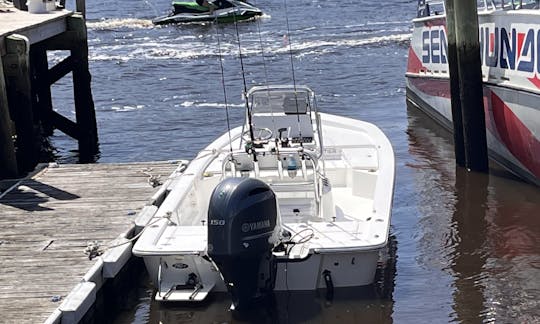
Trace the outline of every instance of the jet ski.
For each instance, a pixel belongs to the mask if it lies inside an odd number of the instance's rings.
[[[172,1],[173,9],[170,15],[158,17],[152,20],[153,24],[160,25],[178,23],[201,22],[211,21],[224,22],[231,22],[249,19],[263,14],[261,10],[249,3],[244,1],[232,0],[217,0],[210,3],[214,10],[212,10],[208,7],[200,5],[196,2]]]

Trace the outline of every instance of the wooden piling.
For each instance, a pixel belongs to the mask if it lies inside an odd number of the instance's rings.
[[[8,105],[6,87],[4,77],[2,60],[0,55],[0,179],[7,178],[14,178],[18,176],[18,171],[13,140],[12,137],[13,133],[12,128]]]
[[[466,165],[463,133],[463,125],[460,95],[459,72],[457,58],[456,37],[455,32],[450,32],[456,30],[455,21],[454,0],[445,0],[446,14],[447,40],[447,55],[450,80],[450,85],[452,116],[454,143],[455,160],[457,165],[463,167]]]
[[[51,116],[53,111],[50,85],[49,80],[47,52],[45,46],[41,44],[37,44],[31,47],[30,56],[33,63],[33,83],[35,92],[38,100],[34,103],[35,107],[34,111],[37,115],[41,123],[42,136],[52,136],[54,129],[51,119]]]
[[[74,14],[67,19],[67,31],[46,41],[45,45],[48,50],[69,50],[71,55],[51,68],[47,73],[48,82],[49,86],[53,84],[67,74],[71,72],[73,76],[74,102],[75,101],[76,123],[52,110],[50,113],[50,121],[53,127],[58,129],[70,136],[78,140],[79,154],[79,160],[83,163],[95,161],[95,156],[99,152],[99,148],[95,110],[91,89],[91,76],[89,70],[88,55],[87,34],[85,22],[81,14]]]
[[[89,71],[88,56],[87,31],[85,21],[82,15],[76,14],[68,18],[68,29],[75,32],[77,37],[74,46],[71,51],[71,54],[76,63],[73,67],[73,77],[74,93],[76,112],[76,117],[80,136],[78,140],[79,146],[79,159],[83,162],[92,162],[98,152],[98,141],[95,111],[91,90],[91,76]]]
[[[484,172],[488,171],[488,157],[487,150],[485,117],[483,101],[483,88],[478,30],[479,30],[477,8],[477,2],[474,0],[453,0],[454,15],[455,21],[455,30],[448,29],[448,34],[455,32],[457,60],[459,72],[459,80],[461,107],[463,122],[463,132],[465,153],[466,169]]]
[[[19,172],[25,172],[33,170],[38,161],[39,153],[39,140],[36,139],[38,135],[34,127],[34,120],[32,90],[32,84],[30,76],[30,44],[28,38],[22,35],[13,34],[5,38],[6,54],[3,58],[3,66],[6,77],[8,101],[11,116],[15,123],[17,136],[16,141],[17,150],[16,155]]]

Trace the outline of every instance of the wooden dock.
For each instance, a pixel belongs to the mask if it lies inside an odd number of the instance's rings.
[[[13,178],[23,176],[37,165],[43,138],[51,135],[56,128],[78,141],[80,162],[94,162],[99,149],[95,111],[91,88],[91,76],[89,70],[86,22],[83,14],[62,9],[55,10],[41,14],[34,14],[0,3],[0,88],[0,179]],[[55,111],[51,94],[51,86],[68,74],[72,75],[75,121]],[[61,51],[67,54],[64,59],[49,68],[52,62],[48,62],[47,51]],[[84,0],[77,0],[77,11],[84,11]]]
[[[173,173],[180,162],[148,162],[150,163],[49,165],[33,175],[15,183],[0,193],[0,323],[77,323],[94,301],[96,292],[106,279],[114,277],[131,256],[131,244],[128,239],[134,234],[136,217],[147,219],[152,216],[163,198],[167,187],[178,173]],[[97,246],[102,255],[89,259],[92,246]],[[120,245],[108,250],[108,245]]]

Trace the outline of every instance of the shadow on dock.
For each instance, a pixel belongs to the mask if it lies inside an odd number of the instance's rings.
[[[47,207],[39,205],[46,203],[52,199],[64,201],[67,200],[73,200],[81,197],[51,185],[31,179],[28,180],[24,181],[24,185],[18,186],[9,192],[0,203],[6,205],[16,208],[28,211],[55,210],[53,208]]]

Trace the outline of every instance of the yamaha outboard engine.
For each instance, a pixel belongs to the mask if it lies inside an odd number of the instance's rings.
[[[251,178],[227,178],[217,185],[212,194],[210,201],[208,215],[208,254],[217,266],[232,296],[234,308],[240,311],[248,307],[259,297],[262,297],[273,290],[275,281],[276,267],[272,253],[273,244],[270,242],[276,226],[277,215],[276,198],[274,193],[267,184],[259,180]]]

